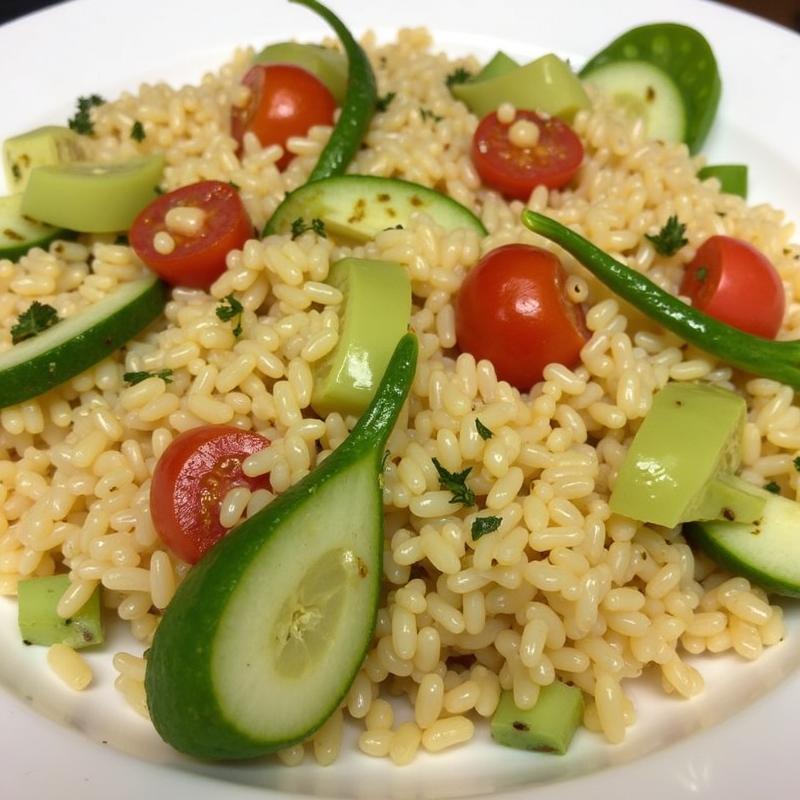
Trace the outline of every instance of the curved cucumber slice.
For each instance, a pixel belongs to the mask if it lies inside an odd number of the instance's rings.
[[[343,291],[344,298],[340,324],[340,338],[334,350],[316,366],[311,406],[322,417],[334,410],[344,414],[361,414],[373,398],[396,344],[407,330],[411,311],[411,284],[405,269],[395,262],[348,258],[335,262],[327,282]]]
[[[714,119],[721,92],[721,82],[714,53],[703,35],[691,27],[674,23],[658,23],[634,28],[615,40],[588,61],[579,74],[583,79],[594,80],[597,70],[611,64],[646,63],[666,74],[680,93],[685,111],[685,131],[683,137],[691,152],[696,152],[704,141]]]
[[[691,383],[668,383],[655,397],[651,408],[637,432],[620,469],[609,503],[613,512],[641,521],[671,527],[688,520],[723,518],[749,522],[758,518],[763,510],[763,498],[750,490],[750,485],[733,477],[733,473],[740,463],[739,444],[746,411],[745,399],[729,391],[710,385]]]
[[[161,180],[164,160],[161,154],[135,157],[127,161],[112,164],[80,163],[38,167],[32,171],[22,199],[23,213],[43,222],[83,232],[99,233],[127,230],[139,212],[157,196],[156,188]]]
[[[344,54],[336,50],[318,45],[293,42],[281,42],[267,46],[255,56],[255,62],[268,64],[277,63],[286,63],[295,65],[305,69],[315,75],[329,90],[336,100],[337,105],[341,106],[346,92],[348,70],[347,59]]]
[[[753,486],[751,491],[761,496],[763,503],[763,513],[757,521],[749,524],[722,521],[696,522],[685,525],[683,530],[689,540],[703,548],[711,558],[738,574],[749,578],[766,590],[793,597],[800,597],[800,504]]]
[[[684,141],[686,133],[686,115],[681,94],[674,82],[664,70],[642,61],[611,62],[592,71],[586,80],[598,86],[613,98],[614,103],[622,108],[632,117],[642,117],[645,121],[648,138],[671,142]]]
[[[398,179],[355,175],[343,175],[312,182],[301,186],[286,197],[265,226],[264,235],[290,232],[294,221],[299,218],[309,221],[317,217],[324,222],[328,234],[355,242],[371,241],[381,230],[407,225],[413,213],[423,212],[431,216],[436,223],[447,230],[468,228],[485,237],[487,232],[480,220],[468,209],[456,201],[436,191],[415,183]]]
[[[498,108],[501,103],[509,102],[519,109],[535,110],[559,117],[570,122],[578,110],[589,107],[589,99],[579,79],[565,62],[553,54],[547,54],[523,66],[507,69],[509,63],[500,61],[499,73],[494,77],[454,85],[451,89],[452,94],[467,105],[477,116],[482,117]]]
[[[22,214],[21,205],[22,194],[18,194],[0,198],[0,258],[16,260],[26,253],[30,248],[37,247],[46,248],[52,241],[65,233],[63,229],[40,223],[27,217]]]
[[[70,129],[62,126],[44,126],[10,138],[4,142],[3,151],[7,186],[11,192],[22,192],[27,184],[30,172],[36,167],[78,161],[84,158],[84,151],[79,135]]]
[[[131,282],[122,286],[98,302],[73,316],[63,320],[32,338],[22,341],[0,355],[0,408],[12,405],[44,393],[100,361],[137,334],[160,314],[165,304],[167,294],[165,285],[154,277]]]
[[[309,475],[222,539],[189,573],[166,610],[150,650],[145,682],[149,712],[157,731],[172,747],[197,757],[217,759],[246,758],[272,752],[309,737],[339,705],[362,662],[372,637],[379,599],[383,542],[383,510],[379,476],[383,450],[414,377],[417,343],[410,333],[399,342],[374,400],[345,442]]]
[[[477,82],[488,79],[494,78],[512,71],[520,66],[517,61],[502,51],[497,51],[493,57],[484,66],[474,78],[472,82]]]
[[[743,164],[721,164],[717,165],[709,165],[700,169],[696,175],[701,181],[713,177],[720,181],[720,190],[725,193],[736,195],[746,199],[748,190],[748,166]]]

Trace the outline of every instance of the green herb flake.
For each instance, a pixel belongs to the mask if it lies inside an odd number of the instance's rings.
[[[396,94],[395,92],[389,92],[384,95],[379,97],[376,101],[376,110],[379,112],[385,112],[388,108],[394,98],[395,98]]]
[[[685,237],[686,225],[680,222],[677,215],[672,215],[668,219],[657,235],[645,234],[645,238],[652,242],[656,250],[660,255],[667,256],[671,256],[678,252],[689,241]]]
[[[130,138],[131,138],[138,142],[142,142],[145,138],[146,135],[143,124],[139,120],[135,120],[131,128],[130,134]]]
[[[233,294],[229,294],[221,301],[216,309],[216,314],[219,319],[223,321],[237,320],[233,329],[234,335],[238,338],[242,332],[242,316],[244,309],[240,301],[235,298]]]
[[[127,372],[123,374],[123,380],[130,385],[135,385],[151,377],[156,377],[161,379],[167,384],[172,382],[173,369],[163,369],[158,371],[139,371]]]
[[[483,440],[488,440],[492,438],[494,434],[493,431],[483,424],[479,418],[476,418],[475,423],[476,428],[478,433]]]
[[[458,67],[446,77],[446,85],[449,87],[467,82],[472,76],[471,72],[462,67]]]
[[[116,235],[114,242],[115,245],[121,245],[125,246],[129,244],[129,240],[127,234],[121,233]]]
[[[155,194],[159,196],[163,195],[166,193],[164,189],[159,185],[155,185],[154,190]]]
[[[796,471],[800,472],[800,456],[798,456],[793,459],[793,465]]]
[[[461,472],[455,473],[451,473],[442,466],[435,456],[432,460],[438,474],[441,488],[449,491],[454,495],[450,502],[456,504],[460,503],[467,506],[471,506],[475,504],[475,493],[466,485],[466,479],[470,473],[472,468],[467,468]]]
[[[49,305],[34,301],[25,312],[19,315],[17,322],[11,328],[12,343],[16,344],[34,337],[57,323],[59,319],[56,309]]]
[[[95,93],[87,97],[79,97],[77,104],[77,113],[67,121],[69,128],[83,135],[92,135],[94,132],[93,125],[90,114],[91,108],[104,104],[105,100],[100,96]]]
[[[443,118],[442,116],[435,114],[432,110],[425,108],[420,107],[419,111],[420,115],[423,121],[430,119],[434,122],[440,122]]]
[[[322,238],[327,238],[324,220],[317,218],[313,218],[309,224],[306,224],[303,217],[299,217],[291,222],[291,233],[292,239],[296,239],[308,230],[312,231],[318,236]]]
[[[770,481],[763,486],[765,490],[774,494],[780,494],[780,487],[778,483],[774,481]]]
[[[473,522],[471,528],[471,535],[474,542],[483,536],[497,530],[500,526],[502,522],[502,518],[495,516],[486,516],[484,517],[476,517]]]

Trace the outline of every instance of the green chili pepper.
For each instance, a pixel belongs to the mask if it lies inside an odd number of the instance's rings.
[[[309,182],[342,174],[357,151],[376,108],[377,93],[375,78],[367,55],[341,20],[332,12],[316,0],[289,0],[307,7],[322,17],[335,31],[341,42],[348,60],[348,78],[345,96],[337,123],[309,178]]]
[[[552,219],[539,213],[526,210],[522,214],[522,221],[529,229],[561,246],[615,293],[653,320],[694,346],[753,374],[773,379],[800,390],[800,341],[774,341],[750,335],[717,320],[693,308],[659,287],[645,276],[617,261],[580,235]]]

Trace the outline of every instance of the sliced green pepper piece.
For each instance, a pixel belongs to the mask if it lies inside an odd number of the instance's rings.
[[[713,177],[720,181],[720,188],[722,192],[746,198],[748,191],[748,166],[741,164],[722,164],[718,165],[709,165],[700,169],[696,175],[701,181]]]
[[[753,374],[771,378],[800,390],[800,341],[772,341],[748,334],[719,321],[688,305],[655,284],[649,278],[617,261],[583,237],[553,219],[533,211],[525,210],[522,214],[522,221],[528,228],[561,246],[615,293],[653,320],[698,348]]]

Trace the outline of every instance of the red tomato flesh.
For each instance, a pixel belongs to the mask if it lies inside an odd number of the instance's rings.
[[[208,180],[182,187],[156,198],[135,219],[129,234],[130,245],[144,263],[170,284],[206,289],[225,271],[225,259],[230,250],[241,249],[246,241],[253,236],[253,226],[237,190],[229,184],[220,181]],[[169,210],[180,207],[200,208],[205,214],[202,226],[195,235],[187,235],[168,229],[165,219]],[[155,249],[154,238],[160,232],[167,232],[176,244],[170,253],[162,253]]]
[[[768,339],[774,339],[781,325],[785,310],[785,292],[779,275],[768,259],[757,249],[745,241],[722,235],[714,235],[701,245],[694,258],[687,266],[679,290],[680,294],[690,297],[694,307],[723,322],[748,333]]]
[[[241,82],[250,89],[250,98],[243,108],[233,108],[231,118],[231,134],[241,147],[245,132],[253,132],[263,146],[278,144],[284,149],[284,154],[276,165],[282,171],[295,156],[286,150],[287,139],[294,136],[304,136],[314,125],[332,125],[336,108],[335,99],[325,85],[311,73],[297,66],[288,64],[256,64],[245,75]]]
[[[565,292],[565,272],[554,254],[537,247],[519,244],[509,244],[490,251],[467,275],[457,295],[455,308],[457,341],[461,350],[470,353],[477,359],[487,359],[493,363],[498,377],[525,392],[541,379],[544,368],[550,363],[557,362],[572,367],[579,361],[580,352],[588,337],[582,308],[567,299]]]
[[[248,487],[252,491],[270,486],[266,476],[248,477],[243,473],[242,460],[268,447],[270,441],[259,434],[224,425],[205,425],[186,431],[177,436],[164,452],[155,467],[150,492],[150,509],[152,521],[160,537],[171,550],[188,563],[194,563],[229,531],[220,524],[221,503],[229,490],[238,486]]]
[[[571,180],[582,163],[584,151],[580,139],[568,125],[556,117],[543,117],[533,111],[517,110],[515,120],[527,120],[536,124],[539,129],[538,143],[530,147],[520,147],[512,143],[509,133],[512,124],[501,123],[494,111],[482,119],[474,133],[471,153],[473,163],[484,184],[511,199],[527,200],[535,187],[542,185],[551,188],[561,188]]]

